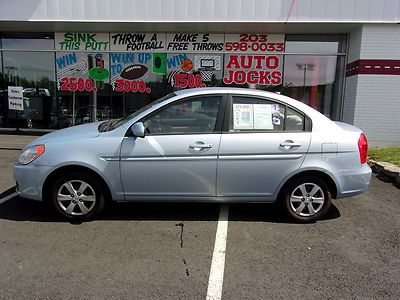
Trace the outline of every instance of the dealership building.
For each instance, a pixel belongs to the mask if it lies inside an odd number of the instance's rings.
[[[229,86],[262,89],[284,94],[308,104],[333,120],[351,123],[365,131],[371,146],[400,145],[400,0],[96,0],[14,0],[0,2],[0,134],[18,131],[25,133],[45,132],[79,124],[122,117],[175,90],[187,88],[211,86]]]

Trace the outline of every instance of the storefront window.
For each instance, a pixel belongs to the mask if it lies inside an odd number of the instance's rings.
[[[119,118],[130,114],[138,110],[142,107],[154,101],[168,93],[165,81],[165,70],[157,70],[153,63],[154,57],[159,55],[158,54],[139,52],[112,52],[110,55],[110,68],[111,100],[111,118]]]
[[[0,128],[4,127],[5,119],[5,108],[7,104],[6,100],[5,99],[6,92],[5,91],[5,83],[4,76],[2,70],[3,70],[2,65],[2,58],[0,55]]]
[[[56,107],[54,99],[55,81],[54,58],[54,54],[50,52],[5,52],[3,54],[3,68],[5,85],[5,90],[3,100],[3,110],[7,120],[3,121],[3,126],[8,127],[33,128],[39,129],[46,128],[53,128],[56,121]],[[8,110],[7,99],[7,86],[23,86],[24,110],[18,113],[18,125],[16,111]]]
[[[218,54],[196,53],[197,54],[189,53],[172,53],[167,55],[167,74],[166,78],[168,87],[176,90],[190,88],[194,88],[218,86],[222,86],[223,72],[224,65],[223,64],[223,55]]]
[[[98,52],[56,52],[57,83],[59,110],[59,119],[57,124],[59,128],[110,119],[110,105],[109,66],[108,53]]]
[[[62,128],[77,125],[99,121],[108,120],[110,117],[110,105],[109,84],[102,84],[94,83],[92,84],[98,87],[96,92],[92,91],[89,92],[76,90],[71,92],[67,91],[58,91],[59,115],[57,126],[57,128]]]
[[[2,38],[2,48],[5,49],[33,50],[54,50],[54,33],[3,33]]]
[[[320,36],[318,35],[305,36],[299,35],[292,36],[288,35],[286,42],[286,53],[304,53],[304,55],[299,55],[289,54],[285,55],[284,64],[283,85],[280,93],[287,95],[308,105],[319,111],[331,119],[336,120],[340,120],[341,98],[341,93],[343,81],[344,67],[344,55],[341,54],[345,47],[345,41],[343,36],[333,35]],[[316,53],[321,55],[312,55]]]
[[[171,54],[159,53],[123,52],[110,53],[110,64],[112,95],[112,117],[119,117],[132,113],[151,102],[159,98],[176,90],[209,86],[222,86],[223,62],[223,55],[214,55],[199,53],[169,53]],[[159,66],[157,63],[157,59],[164,60]]]
[[[0,109],[0,127],[20,128],[55,129],[86,123],[124,117],[163,96],[179,89],[219,86],[252,88],[282,93],[307,104],[334,120],[340,120],[346,44],[346,35],[296,35],[274,34],[221,34],[105,33],[82,33],[59,32],[55,33],[1,33],[0,85],[1,94]],[[25,109],[17,116],[16,111],[8,111],[7,86],[23,86]]]
[[[339,35],[286,35],[285,51],[286,53],[301,54],[329,54],[344,53],[345,51],[346,43],[345,36]]]
[[[327,116],[336,119],[337,117],[337,111],[341,101],[338,99],[339,85],[336,76],[338,70],[340,73],[341,57],[333,56],[292,55],[287,55],[285,59],[284,70],[284,80],[282,93],[309,105]]]

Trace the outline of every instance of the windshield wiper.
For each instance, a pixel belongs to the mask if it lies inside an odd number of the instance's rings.
[[[115,129],[115,124],[121,119],[117,119],[115,120],[109,120],[101,124],[100,125],[100,126],[104,125],[104,126],[101,131],[104,132],[109,131]]]
[[[99,132],[103,132],[108,131],[109,125],[110,127],[111,120],[107,120],[109,121],[106,121],[100,124],[98,128]]]

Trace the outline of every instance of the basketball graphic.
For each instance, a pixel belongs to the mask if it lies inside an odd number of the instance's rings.
[[[184,59],[181,63],[181,67],[182,71],[186,72],[190,72],[193,68],[193,62],[189,59]]]

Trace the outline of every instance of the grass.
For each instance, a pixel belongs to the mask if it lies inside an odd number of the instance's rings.
[[[368,157],[376,161],[382,161],[391,163],[395,165],[400,166],[400,147],[391,147],[387,148],[373,148],[368,150]]]

